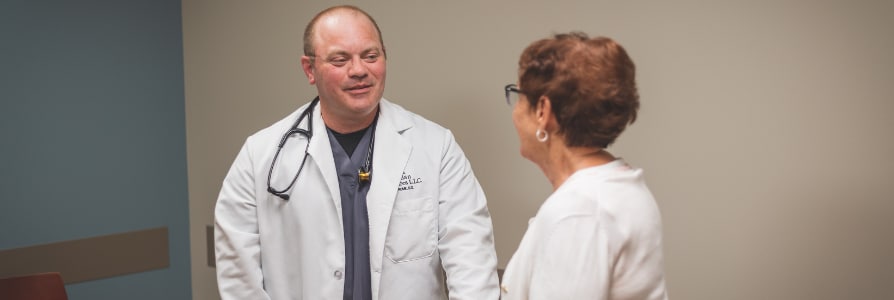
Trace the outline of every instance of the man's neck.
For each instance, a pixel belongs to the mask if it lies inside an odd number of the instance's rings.
[[[338,133],[345,134],[360,131],[370,126],[375,119],[375,117],[378,112],[378,106],[370,112],[363,115],[348,115],[330,114],[324,108],[322,111],[322,115],[323,121],[328,128]]]

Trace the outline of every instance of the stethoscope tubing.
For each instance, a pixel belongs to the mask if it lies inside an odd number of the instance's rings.
[[[268,172],[267,185],[267,191],[272,194],[277,196],[284,200],[288,201],[291,196],[285,192],[290,190],[294,185],[302,171],[307,159],[309,147],[313,133],[313,118],[311,115],[316,105],[319,101],[319,97],[316,97],[305,110],[301,113],[296,121],[282,137],[277,147],[277,149]],[[274,170],[276,162],[286,142],[295,133],[305,136],[307,138],[307,142],[304,153],[304,156],[297,172],[287,187],[281,190],[278,190],[272,187],[271,183],[273,170]],[[299,128],[300,123],[305,119],[307,119],[307,129],[303,129]]]

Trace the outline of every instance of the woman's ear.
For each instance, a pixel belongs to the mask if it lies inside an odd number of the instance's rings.
[[[551,100],[547,96],[543,95],[538,100],[536,104],[537,107],[535,111],[539,128],[543,128],[549,131],[550,129],[548,127],[549,123],[554,122],[553,117],[551,105]]]

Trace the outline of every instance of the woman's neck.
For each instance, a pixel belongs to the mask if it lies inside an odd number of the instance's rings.
[[[609,163],[616,159],[612,154],[601,148],[585,147],[566,147],[563,145],[549,150],[547,161],[540,166],[542,170],[553,186],[554,190],[558,189],[570,176],[579,170]]]

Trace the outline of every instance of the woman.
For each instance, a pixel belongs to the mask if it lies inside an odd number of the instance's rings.
[[[667,299],[663,270],[661,218],[655,201],[644,181],[642,170],[631,166],[605,150],[636,117],[639,105],[634,65],[624,49],[611,39],[602,37],[590,38],[581,33],[568,33],[535,42],[526,48],[520,57],[518,85],[506,85],[507,102],[514,106],[513,119],[520,140],[522,156],[538,165],[554,188],[553,194],[544,202],[531,222],[517,250],[507,266],[501,287],[503,299]]]

